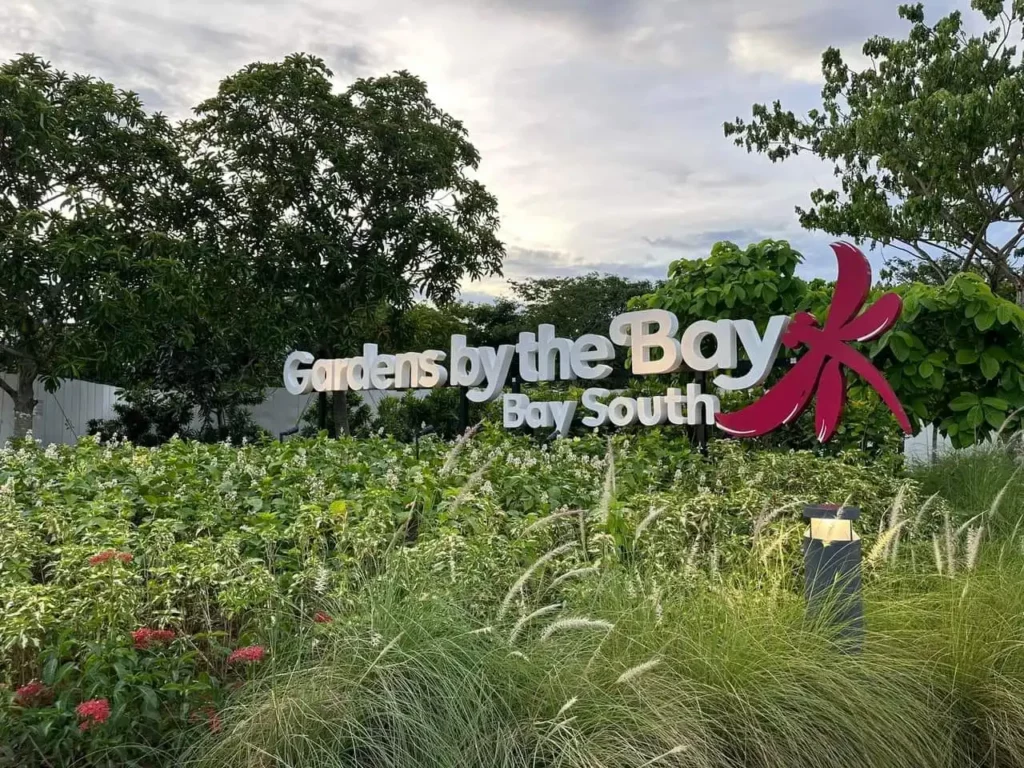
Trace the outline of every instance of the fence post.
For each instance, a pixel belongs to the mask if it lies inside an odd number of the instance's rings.
[[[803,543],[805,566],[805,592],[808,618],[830,624],[837,628],[838,644],[843,653],[857,653],[863,648],[864,624],[861,573],[861,539],[853,529],[853,521],[859,518],[860,509],[833,505],[805,506],[803,516],[810,521]]]

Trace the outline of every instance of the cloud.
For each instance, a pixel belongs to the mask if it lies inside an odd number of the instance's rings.
[[[644,236],[643,240],[652,247],[687,251],[708,249],[716,243],[723,241],[742,243],[756,242],[758,235],[755,231],[748,229],[732,229],[734,230],[710,231],[682,237],[664,236],[653,238]]]
[[[779,99],[788,109],[803,110],[820,101],[817,79],[821,52],[831,44],[855,52],[872,33],[900,34],[905,28],[891,0],[600,0],[377,0],[371,4],[354,0],[180,0],[174,4],[111,0],[47,0],[9,0],[0,4],[0,59],[31,50],[72,71],[88,72],[140,93],[148,107],[182,119],[197,102],[214,94],[220,79],[253,61],[277,60],[297,50],[317,54],[335,71],[338,88],[357,78],[406,68],[427,80],[433,100],[464,123],[483,160],[478,177],[499,198],[509,277],[605,271],[660,278],[673,258],[703,256],[718,238],[744,245],[768,237],[784,237],[807,248],[806,275],[833,271],[827,237],[800,231],[793,207],[807,204],[809,190],[834,183],[829,168],[808,157],[777,165],[737,149],[723,136],[722,122],[750,112],[751,104]],[[466,290],[494,294],[506,290],[501,278],[466,284]]]

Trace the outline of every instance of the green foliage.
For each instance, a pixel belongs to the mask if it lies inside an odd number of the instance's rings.
[[[197,439],[203,442],[221,442],[226,440],[238,444],[244,441],[257,441],[268,434],[254,422],[248,410],[239,405],[228,406],[217,414],[216,422],[208,421],[193,428],[194,408],[188,397],[181,394],[144,390],[120,392],[120,400],[113,408],[118,417],[108,420],[92,420],[89,424],[89,434],[98,436],[102,441],[124,440],[140,446],[154,446],[162,444],[177,436],[183,439]]]
[[[571,765],[639,765],[683,743],[699,765],[825,765],[863,753],[900,757],[877,765],[944,765],[939,756],[967,754],[984,766],[987,754],[1017,754],[1017,641],[1003,629],[1021,612],[1017,570],[966,576],[973,600],[962,599],[966,582],[937,579],[927,556],[939,527],[976,526],[975,513],[924,497],[893,461],[750,450],[738,441],[716,441],[708,459],[661,433],[578,437],[542,444],[487,428],[452,445],[425,437],[417,459],[412,447],[383,438],[274,442],[236,448],[173,440],[155,449],[93,442],[42,450],[31,442],[0,451],[0,678],[0,765],[108,765],[258,764],[268,756],[296,764],[535,765],[537,759]],[[803,621],[798,563],[804,503],[849,500],[861,507],[865,548],[873,551],[878,530],[900,524],[904,557],[891,571],[867,568],[871,638],[865,656],[834,665],[826,637]],[[81,731],[74,707],[100,697],[112,705],[109,721]],[[811,738],[826,712],[844,729],[843,748]],[[227,662],[231,651],[256,644],[267,648],[266,658],[245,667]],[[15,703],[17,689],[35,678],[47,686],[46,701]],[[174,638],[141,648],[131,634],[142,627],[173,630]],[[811,720],[787,715],[797,696],[802,706],[822,708]],[[585,618],[605,625],[552,624],[562,618]],[[899,590],[886,579],[907,573]],[[649,672],[635,668],[659,657]]]
[[[17,435],[30,429],[34,400],[31,386],[39,378],[54,387],[59,377],[86,375],[103,380],[152,349],[160,336],[152,319],[164,313],[188,312],[195,286],[177,256],[175,242],[164,234],[168,216],[163,195],[183,174],[172,126],[161,116],[146,115],[136,95],[85,76],[69,76],[34,56],[24,55],[0,66],[0,187],[5,191],[0,202],[0,369],[19,373],[16,387],[0,379],[0,389],[14,400]]]
[[[766,240],[743,249],[730,242],[715,243],[707,259],[681,259],[671,263],[667,280],[651,293],[633,300],[631,308],[658,308],[673,312],[678,316],[682,327],[702,319],[745,318],[753,320],[761,332],[772,315],[789,315],[826,304],[829,299],[823,283],[808,283],[795,275],[796,268],[804,258],[785,241]]]
[[[872,346],[871,356],[884,372],[910,414],[923,421],[934,424],[959,448],[985,439],[1005,425],[1009,429],[1016,425],[1006,422],[1018,408],[1024,407],[1024,310],[1007,300],[996,296],[979,276],[960,273],[942,286],[915,284],[898,288],[904,299],[904,311],[896,327]]]
[[[1020,303],[1024,303],[1024,275],[1021,262],[1024,213],[1021,179],[1024,167],[1020,136],[1024,135],[1024,71],[1017,48],[1007,42],[1019,37],[1024,11],[1020,3],[989,0],[972,4],[990,25],[981,35],[970,35],[958,10],[930,25],[925,22],[922,4],[904,5],[898,11],[911,27],[905,39],[874,36],[861,49],[870,64],[858,72],[832,47],[822,56],[822,103],[800,118],[779,103],[754,105],[751,120],[726,123],[725,134],[750,151],[766,154],[773,162],[806,152],[832,164],[842,191],[817,189],[810,193],[812,208],[797,210],[804,227],[893,246],[911,257],[897,260],[898,272],[914,271],[913,261],[925,262],[943,283],[952,273],[982,267],[991,285],[1008,284]]]
[[[994,538],[1012,542],[1024,516],[1024,474],[1020,471],[1021,450],[1018,437],[1006,442],[1000,441],[975,447],[964,451],[949,451],[938,456],[934,462],[922,463],[910,467],[910,474],[919,483],[922,497],[937,494],[948,501],[951,506],[969,519],[979,515],[984,519],[986,528]]]
[[[416,291],[442,303],[453,300],[462,277],[478,278],[499,271],[504,248],[495,236],[498,203],[472,175],[480,159],[462,124],[430,101],[425,82],[406,72],[358,81],[335,92],[331,71],[317,57],[295,54],[281,62],[251,64],[222,82],[216,95],[196,107],[197,119],[183,126],[197,156],[202,157],[209,185],[218,187],[218,219],[224,223],[224,238],[241,254],[266,293],[283,299],[282,314],[274,319],[293,329],[293,341],[318,353],[345,353],[359,341],[360,323],[383,307],[406,308]]]

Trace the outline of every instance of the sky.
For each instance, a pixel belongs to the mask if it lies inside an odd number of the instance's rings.
[[[865,40],[874,34],[903,35],[908,25],[897,16],[897,0],[362,0],[174,0],[4,0],[0,5],[0,60],[30,51],[69,71],[89,73],[139,93],[148,108],[182,119],[196,103],[214,94],[220,79],[251,62],[278,60],[297,50],[324,58],[342,89],[354,79],[405,69],[425,79],[434,102],[463,122],[482,157],[478,178],[497,196],[507,254],[503,276],[464,285],[464,298],[479,301],[508,291],[506,279],[605,272],[636,278],[662,279],[671,260],[706,256],[714,242],[729,239],[743,246],[768,237],[786,239],[805,255],[804,276],[834,276],[831,236],[801,230],[794,207],[808,204],[811,189],[835,186],[830,168],[810,157],[777,164],[735,146],[723,135],[722,122],[750,114],[751,104],[777,100],[798,114],[820,103],[820,56],[831,45],[855,61]],[[966,3],[932,0],[925,5],[929,22]],[[882,256],[869,254],[877,269]]]

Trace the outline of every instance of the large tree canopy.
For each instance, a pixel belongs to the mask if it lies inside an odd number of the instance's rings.
[[[440,303],[454,299],[462,277],[476,278],[499,271],[504,249],[495,234],[498,222],[496,201],[472,175],[480,159],[461,124],[429,100],[425,83],[404,71],[388,77],[360,80],[342,92],[333,92],[330,70],[318,58],[295,54],[280,63],[250,65],[222,82],[217,95],[196,107],[198,118],[185,126],[198,156],[222,178],[225,234],[251,255],[253,271],[289,304],[291,319],[307,343],[339,352],[359,312],[377,312],[379,305],[409,306],[417,292]]]
[[[862,241],[874,241],[904,252],[895,266],[909,267],[915,259],[927,263],[934,282],[943,282],[955,272],[981,269],[993,287],[1008,284],[1024,304],[1024,68],[1014,44],[1020,39],[1024,4],[999,0],[976,0],[971,4],[987,20],[990,29],[978,36],[967,35],[960,12],[950,14],[933,25],[927,24],[921,4],[900,6],[899,14],[911,24],[906,40],[875,36],[862,46],[869,65],[858,72],[832,47],[823,54],[822,104],[800,118],[779,103],[754,105],[752,120],[726,123],[724,132],[740,145],[778,161],[807,152],[833,165],[840,189],[811,191],[812,207],[797,210],[803,226]]]
[[[267,291],[267,301],[286,310],[268,315],[268,321],[287,325],[292,342],[321,354],[349,354],[361,340],[359,330],[373,324],[383,307],[408,308],[417,294],[442,303],[453,300],[464,277],[477,278],[500,271],[504,250],[497,236],[497,200],[472,176],[480,159],[462,124],[430,101],[425,82],[403,71],[386,77],[359,80],[342,92],[333,90],[331,71],[316,57],[296,54],[279,63],[254,63],[222,81],[217,95],[196,107],[197,119],[184,125],[194,153],[220,191],[215,197],[224,242],[249,259],[247,273]],[[336,397],[335,423],[344,425],[344,397]]]
[[[169,252],[174,248],[162,230],[167,214],[164,192],[182,177],[172,127],[160,116],[147,116],[135,95],[85,76],[68,76],[36,57],[25,55],[0,66],[0,371],[17,373],[16,385],[0,378],[0,388],[15,401],[15,435],[24,435],[31,427],[35,402],[33,386],[39,378],[54,385],[58,376],[83,375],[105,378],[121,363],[143,354],[153,345],[149,319],[173,305],[185,308],[192,300],[188,276]]]

